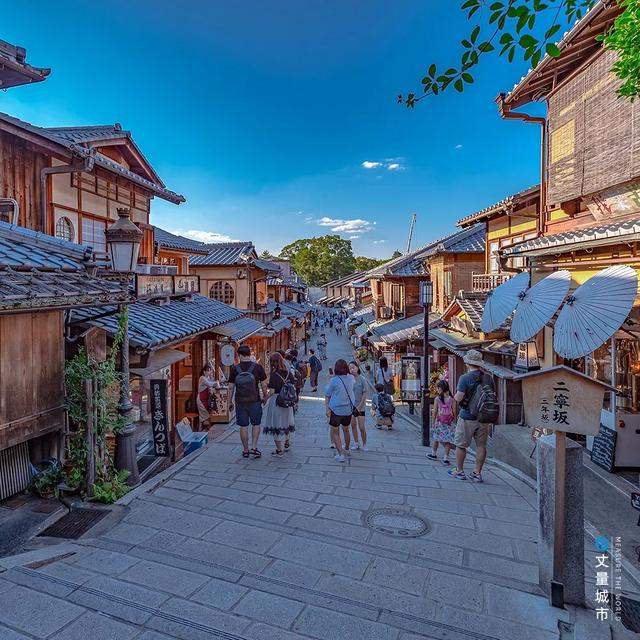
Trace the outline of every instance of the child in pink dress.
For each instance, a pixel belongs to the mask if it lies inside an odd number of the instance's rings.
[[[446,465],[450,465],[449,456],[450,452],[454,447],[455,415],[454,408],[454,401],[448,384],[444,379],[437,382],[438,396],[434,399],[433,410],[431,435],[432,443],[432,452],[427,454],[427,458],[434,460],[438,459],[437,453],[441,442],[445,451],[442,464]]]

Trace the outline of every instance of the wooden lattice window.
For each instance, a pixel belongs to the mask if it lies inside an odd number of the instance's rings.
[[[227,304],[233,304],[235,297],[235,293],[233,287],[228,282],[216,281],[210,288],[210,293],[209,291],[210,298],[220,301]]]
[[[72,221],[68,217],[62,216],[56,221],[55,232],[55,237],[72,242],[74,241],[75,237],[75,232],[74,227]]]

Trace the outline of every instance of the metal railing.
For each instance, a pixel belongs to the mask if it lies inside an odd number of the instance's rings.
[[[513,274],[507,273],[491,273],[487,274],[472,274],[472,288],[474,292],[487,292],[491,291],[501,284],[511,278]]]

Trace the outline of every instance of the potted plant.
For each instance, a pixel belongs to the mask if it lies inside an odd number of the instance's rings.
[[[55,461],[48,464],[41,470],[36,473],[33,477],[30,484],[30,490],[37,495],[43,498],[48,498],[58,493],[58,486],[65,477],[60,466],[59,462]]]

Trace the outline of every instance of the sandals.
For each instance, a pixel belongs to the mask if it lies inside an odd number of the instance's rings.
[[[285,451],[289,449],[290,445],[290,441],[288,440],[286,440],[284,444],[284,447]]]
[[[249,458],[250,452],[247,450],[242,452],[242,457],[245,458]]]
[[[285,452],[276,450],[272,452],[271,455],[279,457],[281,457],[285,454],[283,453]]]
[[[262,454],[261,451],[255,448],[250,450],[250,453],[254,458],[255,459],[261,458]]]

